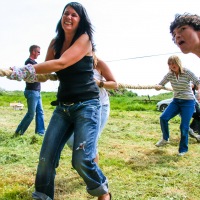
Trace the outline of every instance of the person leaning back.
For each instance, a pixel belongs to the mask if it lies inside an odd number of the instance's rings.
[[[93,72],[93,54],[95,47],[93,40],[93,27],[85,9],[79,2],[69,2],[64,8],[60,19],[56,28],[57,35],[51,41],[47,53],[45,62],[33,65],[29,64],[21,68],[13,67],[11,76],[6,76],[12,80],[20,80],[24,79],[31,82],[37,81],[37,74],[45,74],[55,72],[59,79],[59,85],[57,95],[58,104],[55,109],[50,120],[42,145],[40,153],[35,182],[35,190],[32,194],[32,199],[43,200],[53,200],[54,196],[56,169],[59,164],[60,155],[62,150],[72,133],[74,133],[74,146],[78,147],[72,151],[72,166],[82,178],[86,185],[87,192],[99,200],[111,200],[111,196],[108,185],[108,180],[98,165],[94,160],[96,156],[96,149],[98,138],[100,118],[100,110],[99,89],[94,79]]]

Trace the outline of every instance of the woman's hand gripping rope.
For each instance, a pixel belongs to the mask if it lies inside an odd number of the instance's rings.
[[[10,69],[6,70],[4,70],[0,69],[0,76],[5,76],[9,79],[11,80],[15,80],[19,81],[24,80],[24,81],[32,83],[32,82],[36,82],[38,81],[37,78],[35,71],[35,69],[33,65],[29,64],[19,68],[15,67],[11,67]]]
[[[26,65],[20,68],[14,67],[11,68],[12,72],[10,76],[7,76],[7,78],[11,80],[15,80],[19,81],[23,80],[27,82],[34,83],[32,82],[37,82],[37,79],[35,69],[33,65],[29,64]]]
[[[54,81],[58,80],[58,76],[57,78],[56,74],[37,74],[35,73],[35,69],[33,65],[29,64],[23,67],[19,68],[15,67],[11,67],[10,69],[0,69],[0,76],[4,77],[5,75],[8,79],[12,80],[16,80],[19,81],[23,80],[27,82],[33,83],[34,82],[47,82],[45,81],[50,80]]]

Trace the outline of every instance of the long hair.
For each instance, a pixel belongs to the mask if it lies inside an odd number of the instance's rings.
[[[80,18],[80,20],[78,28],[72,41],[70,45],[71,46],[82,34],[87,33],[92,44],[92,50],[95,51],[95,46],[93,42],[93,34],[94,30],[92,25],[85,8],[79,3],[77,2],[69,2],[64,8],[62,14],[62,16],[64,12],[66,8],[66,7],[70,6],[71,7],[77,12]],[[53,45],[54,51],[55,49],[55,57],[58,58],[60,57],[60,54],[65,37],[64,31],[61,24],[62,17],[61,15],[61,17],[57,24],[56,31],[57,35],[56,33],[55,41]]]
[[[182,65],[182,63],[179,57],[175,55],[173,55],[169,57],[168,60],[168,64],[176,64],[178,67],[179,65],[180,73],[184,73],[184,69]]]

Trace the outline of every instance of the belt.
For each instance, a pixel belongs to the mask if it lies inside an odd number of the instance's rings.
[[[58,105],[63,106],[71,106],[75,104],[75,102],[58,102]]]
[[[57,105],[64,106],[71,106],[77,103],[81,103],[85,101],[86,101],[88,100],[84,100],[80,101],[68,102],[56,101],[57,103]]]

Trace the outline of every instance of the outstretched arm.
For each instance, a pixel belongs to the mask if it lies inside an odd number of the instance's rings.
[[[56,72],[72,65],[80,60],[85,56],[92,56],[92,45],[87,34],[83,34],[75,41],[73,45],[68,48],[61,56],[59,59],[54,59],[52,47],[51,49],[49,46],[46,58],[47,61],[39,64],[33,65],[24,65],[26,66],[20,68],[14,67],[11,68],[12,72],[13,73],[9,76],[6,77],[12,80],[16,80],[21,81],[19,80],[24,80],[28,82],[38,82],[37,79],[36,74],[48,74],[52,72]]]
[[[101,75],[105,78],[105,81],[103,83],[103,87],[107,89],[117,89],[118,87],[118,85],[116,81],[112,72],[106,63],[98,58],[98,62],[97,63],[96,68]],[[101,80],[99,80],[95,79],[96,82],[98,86],[101,86]]]
[[[155,85],[155,90],[159,91],[159,90],[163,89],[164,86],[160,85]]]
[[[85,56],[88,55],[92,55],[90,53],[92,49],[91,43],[87,34],[83,34],[76,40],[74,44],[63,53],[59,59],[49,60],[45,62],[34,65],[34,67],[37,75],[38,74],[43,74],[47,73],[56,72],[63,69],[68,67],[72,65],[80,60]]]

